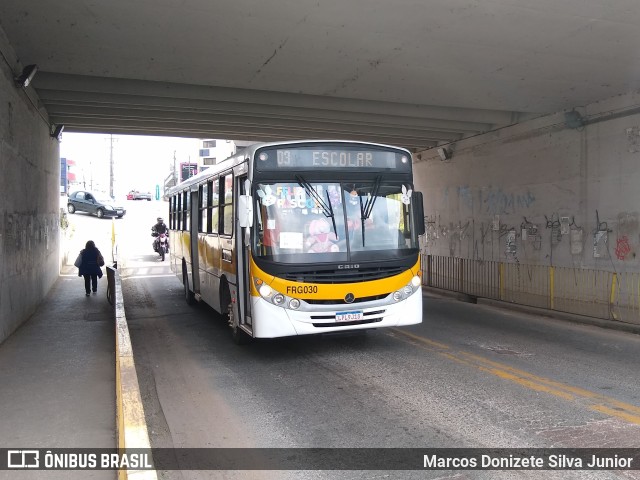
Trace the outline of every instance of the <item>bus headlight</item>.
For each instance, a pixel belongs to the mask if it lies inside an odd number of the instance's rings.
[[[394,301],[398,302],[409,297],[419,289],[422,283],[420,276],[414,276],[408,284],[403,287],[399,290],[395,291],[392,295]]]
[[[272,293],[272,289],[268,285],[264,284],[259,288],[259,292],[262,297],[268,298]]]
[[[301,300],[287,296],[281,293],[263,282],[263,280],[254,277],[253,279],[255,287],[258,292],[263,299],[273,304],[274,305],[295,310],[299,309],[302,305]]]
[[[296,299],[297,298],[292,298],[289,302],[289,306],[290,308],[295,310],[299,308],[300,306],[300,300]]]

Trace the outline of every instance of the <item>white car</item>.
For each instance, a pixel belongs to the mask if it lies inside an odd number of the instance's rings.
[[[132,191],[128,194],[127,198],[133,200],[144,200],[151,201],[152,199],[152,194],[148,192]]]

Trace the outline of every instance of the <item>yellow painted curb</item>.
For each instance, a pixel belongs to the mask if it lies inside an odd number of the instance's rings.
[[[151,449],[148,433],[135,366],[130,337],[125,313],[120,276],[117,270],[107,267],[107,273],[110,284],[114,307],[116,348],[115,352],[116,378],[116,421],[119,449]],[[118,480],[157,480],[157,474],[155,470],[138,470],[118,469]]]

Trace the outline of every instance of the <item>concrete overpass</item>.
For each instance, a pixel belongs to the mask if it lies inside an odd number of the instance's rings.
[[[5,66],[17,73],[27,64],[37,64],[39,69],[33,81],[38,106],[52,124],[64,124],[67,131],[131,133],[266,140],[315,137],[366,138],[420,149],[474,135],[528,118],[588,104],[639,88],[639,70],[637,49],[639,15],[633,1],[616,1],[606,5],[593,1],[554,2],[438,0],[434,1],[272,2],[249,0],[216,3],[205,0],[152,3],[115,0],[107,3],[70,0],[54,7],[41,0],[6,0],[0,8],[0,21],[5,34]]]
[[[0,5],[0,94],[1,180],[0,342],[30,316],[58,275],[58,142],[49,135],[61,124],[69,131],[271,140],[293,138],[354,138],[402,145],[415,150],[416,186],[426,193],[429,228],[426,243],[432,254],[483,260],[528,261],[535,264],[603,268],[611,263],[636,272],[635,247],[639,244],[637,212],[638,113],[640,12],[633,0],[603,3],[591,0],[558,2],[415,0],[336,2],[238,0],[231,2],[192,0],[185,2],[90,2],[71,0],[56,5],[40,0],[4,0]],[[558,249],[564,234],[545,227],[568,216],[582,229],[581,249]],[[624,254],[591,255],[591,232],[611,230],[611,249],[625,236]],[[29,64],[39,68],[26,89],[15,81]],[[524,239],[520,227],[526,221],[537,227],[536,232]],[[440,161],[435,146],[447,147],[447,161]],[[516,257],[507,241],[515,230]]]

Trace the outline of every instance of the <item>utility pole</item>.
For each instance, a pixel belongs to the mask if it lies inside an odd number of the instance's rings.
[[[113,136],[111,133],[110,138],[110,189],[109,193],[111,198],[114,198],[114,191],[113,187],[114,179],[114,168],[113,147]]]

